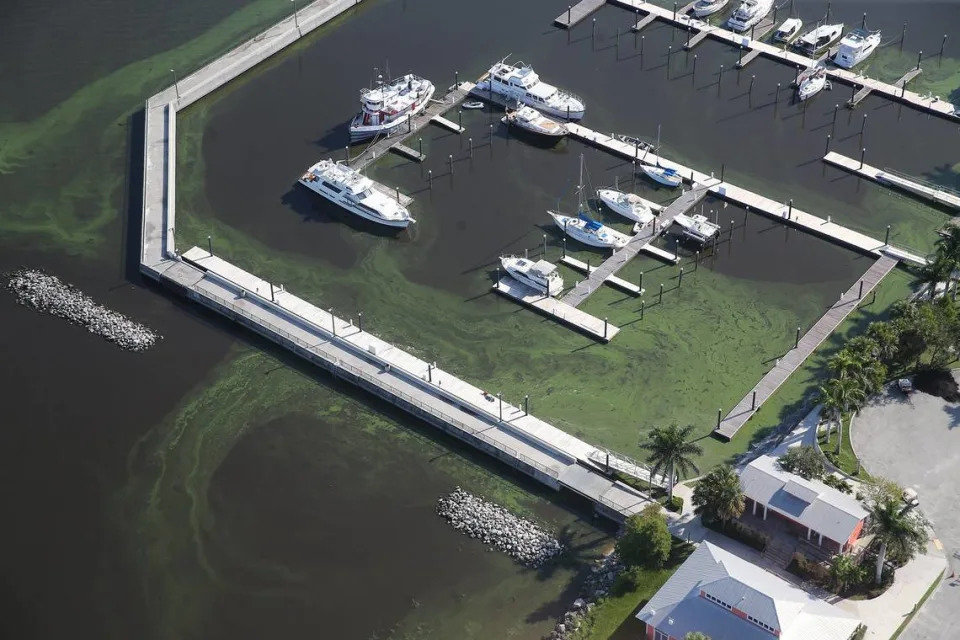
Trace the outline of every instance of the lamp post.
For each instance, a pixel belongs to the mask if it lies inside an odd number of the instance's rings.
[[[180,98],[180,97],[178,85],[178,80],[177,75],[174,69],[170,69],[170,72],[173,74],[177,99],[179,102]]]
[[[297,9],[296,0],[290,0],[293,5],[294,9],[295,26],[299,32],[298,16],[298,13]]]

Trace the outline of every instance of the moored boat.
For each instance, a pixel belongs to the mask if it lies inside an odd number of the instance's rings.
[[[795,38],[796,38],[802,28],[803,24],[802,20],[798,18],[789,18],[782,23],[773,36],[774,41],[785,43],[789,43]]]
[[[627,193],[612,189],[599,189],[596,194],[603,204],[616,213],[643,226],[654,220],[655,216],[651,209],[641,197],[635,194]]]
[[[547,211],[557,225],[565,234],[587,245],[596,247],[616,249],[623,248],[629,239],[627,236],[605,226],[581,212],[577,217],[567,216],[555,211]]]
[[[299,180],[301,184],[350,212],[368,220],[391,227],[405,228],[411,223],[415,222],[408,210],[393,198],[377,190],[372,181],[355,170],[343,164],[327,159],[314,164]]]
[[[503,267],[509,275],[523,284],[529,286],[546,295],[553,297],[562,293],[564,284],[562,278],[559,274],[555,265],[545,260],[533,261],[526,258],[513,256],[502,256],[500,260]]]
[[[727,26],[731,29],[738,32],[746,31],[761,21],[772,9],[774,0],[743,0],[727,21]]]
[[[378,78],[377,86],[361,90],[361,110],[352,120],[349,128],[351,141],[359,141],[382,135],[389,135],[402,129],[399,128],[407,123],[409,118],[416,116],[426,108],[435,91],[433,83],[413,74],[407,74],[387,83]]]
[[[566,126],[545,116],[534,108],[525,105],[513,110],[508,110],[502,121],[509,126],[514,126],[535,134],[552,137],[562,137],[568,133]]]
[[[479,92],[488,91],[506,98],[510,101],[522,102],[548,115],[573,120],[579,120],[584,116],[585,104],[578,96],[542,81],[532,67],[521,62],[514,65],[508,64],[504,60],[493,65],[485,78],[478,82],[474,90]]]
[[[708,220],[705,216],[697,214],[692,215],[678,214],[674,219],[674,224],[680,227],[682,236],[695,242],[700,244],[704,244],[711,240],[719,232],[720,226]]]
[[[881,39],[881,32],[862,29],[857,29],[848,34],[841,40],[838,51],[833,61],[838,66],[849,69],[864,61],[879,46]]]
[[[484,103],[481,101],[467,101],[462,104],[462,108],[468,110],[478,110],[484,108]]]
[[[682,182],[682,178],[675,169],[662,167],[658,165],[642,165],[643,172],[649,177],[659,183],[671,187],[678,187]]]
[[[813,55],[828,47],[841,37],[844,27],[844,23],[821,25],[814,29],[802,35],[795,45],[797,49],[808,55]]]
[[[728,0],[697,0],[691,10],[692,16],[699,18],[705,17],[713,14],[719,11],[728,4]]]
[[[815,67],[804,72],[798,77],[797,84],[797,91],[798,99],[802,101],[809,99],[825,88],[830,86],[830,82],[827,78],[827,73],[825,67]]]

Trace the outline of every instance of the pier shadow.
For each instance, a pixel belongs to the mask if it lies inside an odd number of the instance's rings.
[[[145,132],[145,109],[138,109],[127,119],[128,135],[128,159],[126,167],[126,190],[124,196],[124,209],[126,213],[121,224],[122,244],[120,269],[123,277],[132,283],[140,283],[142,279],[140,268],[142,233]]]

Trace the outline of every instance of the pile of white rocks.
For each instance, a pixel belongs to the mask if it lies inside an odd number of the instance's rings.
[[[615,551],[596,562],[581,588],[581,596],[574,601],[570,609],[561,617],[553,631],[547,636],[547,640],[566,640],[572,637],[583,624],[583,620],[595,607],[594,601],[607,595],[612,587],[617,577],[624,568]]]
[[[19,303],[39,311],[57,316],[79,325],[127,350],[139,352],[150,348],[160,337],[157,333],[117,312],[98,304],[77,289],[55,277],[38,270],[21,269],[9,275],[7,288],[14,293]]]
[[[458,487],[448,496],[439,498],[436,512],[459,531],[507,554],[520,563],[529,567],[538,567],[563,550],[562,545],[547,531],[532,521],[516,516],[500,506],[473,495]]]

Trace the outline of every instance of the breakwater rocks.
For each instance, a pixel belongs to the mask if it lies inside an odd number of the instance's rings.
[[[561,617],[553,631],[547,636],[547,640],[567,640],[574,637],[583,624],[583,620],[593,610],[595,601],[608,595],[616,579],[624,568],[616,552],[611,553],[598,560],[585,580],[581,588],[581,596],[574,601],[570,609]]]
[[[529,567],[538,567],[563,550],[562,545],[547,531],[533,522],[515,515],[500,506],[473,495],[457,487],[449,496],[439,498],[436,512],[459,531],[507,554],[520,563]]]
[[[157,333],[117,312],[98,304],[79,290],[55,277],[38,270],[21,269],[8,275],[7,288],[14,293],[18,302],[35,310],[57,316],[79,325],[127,350],[139,352],[150,348],[160,337]]]

